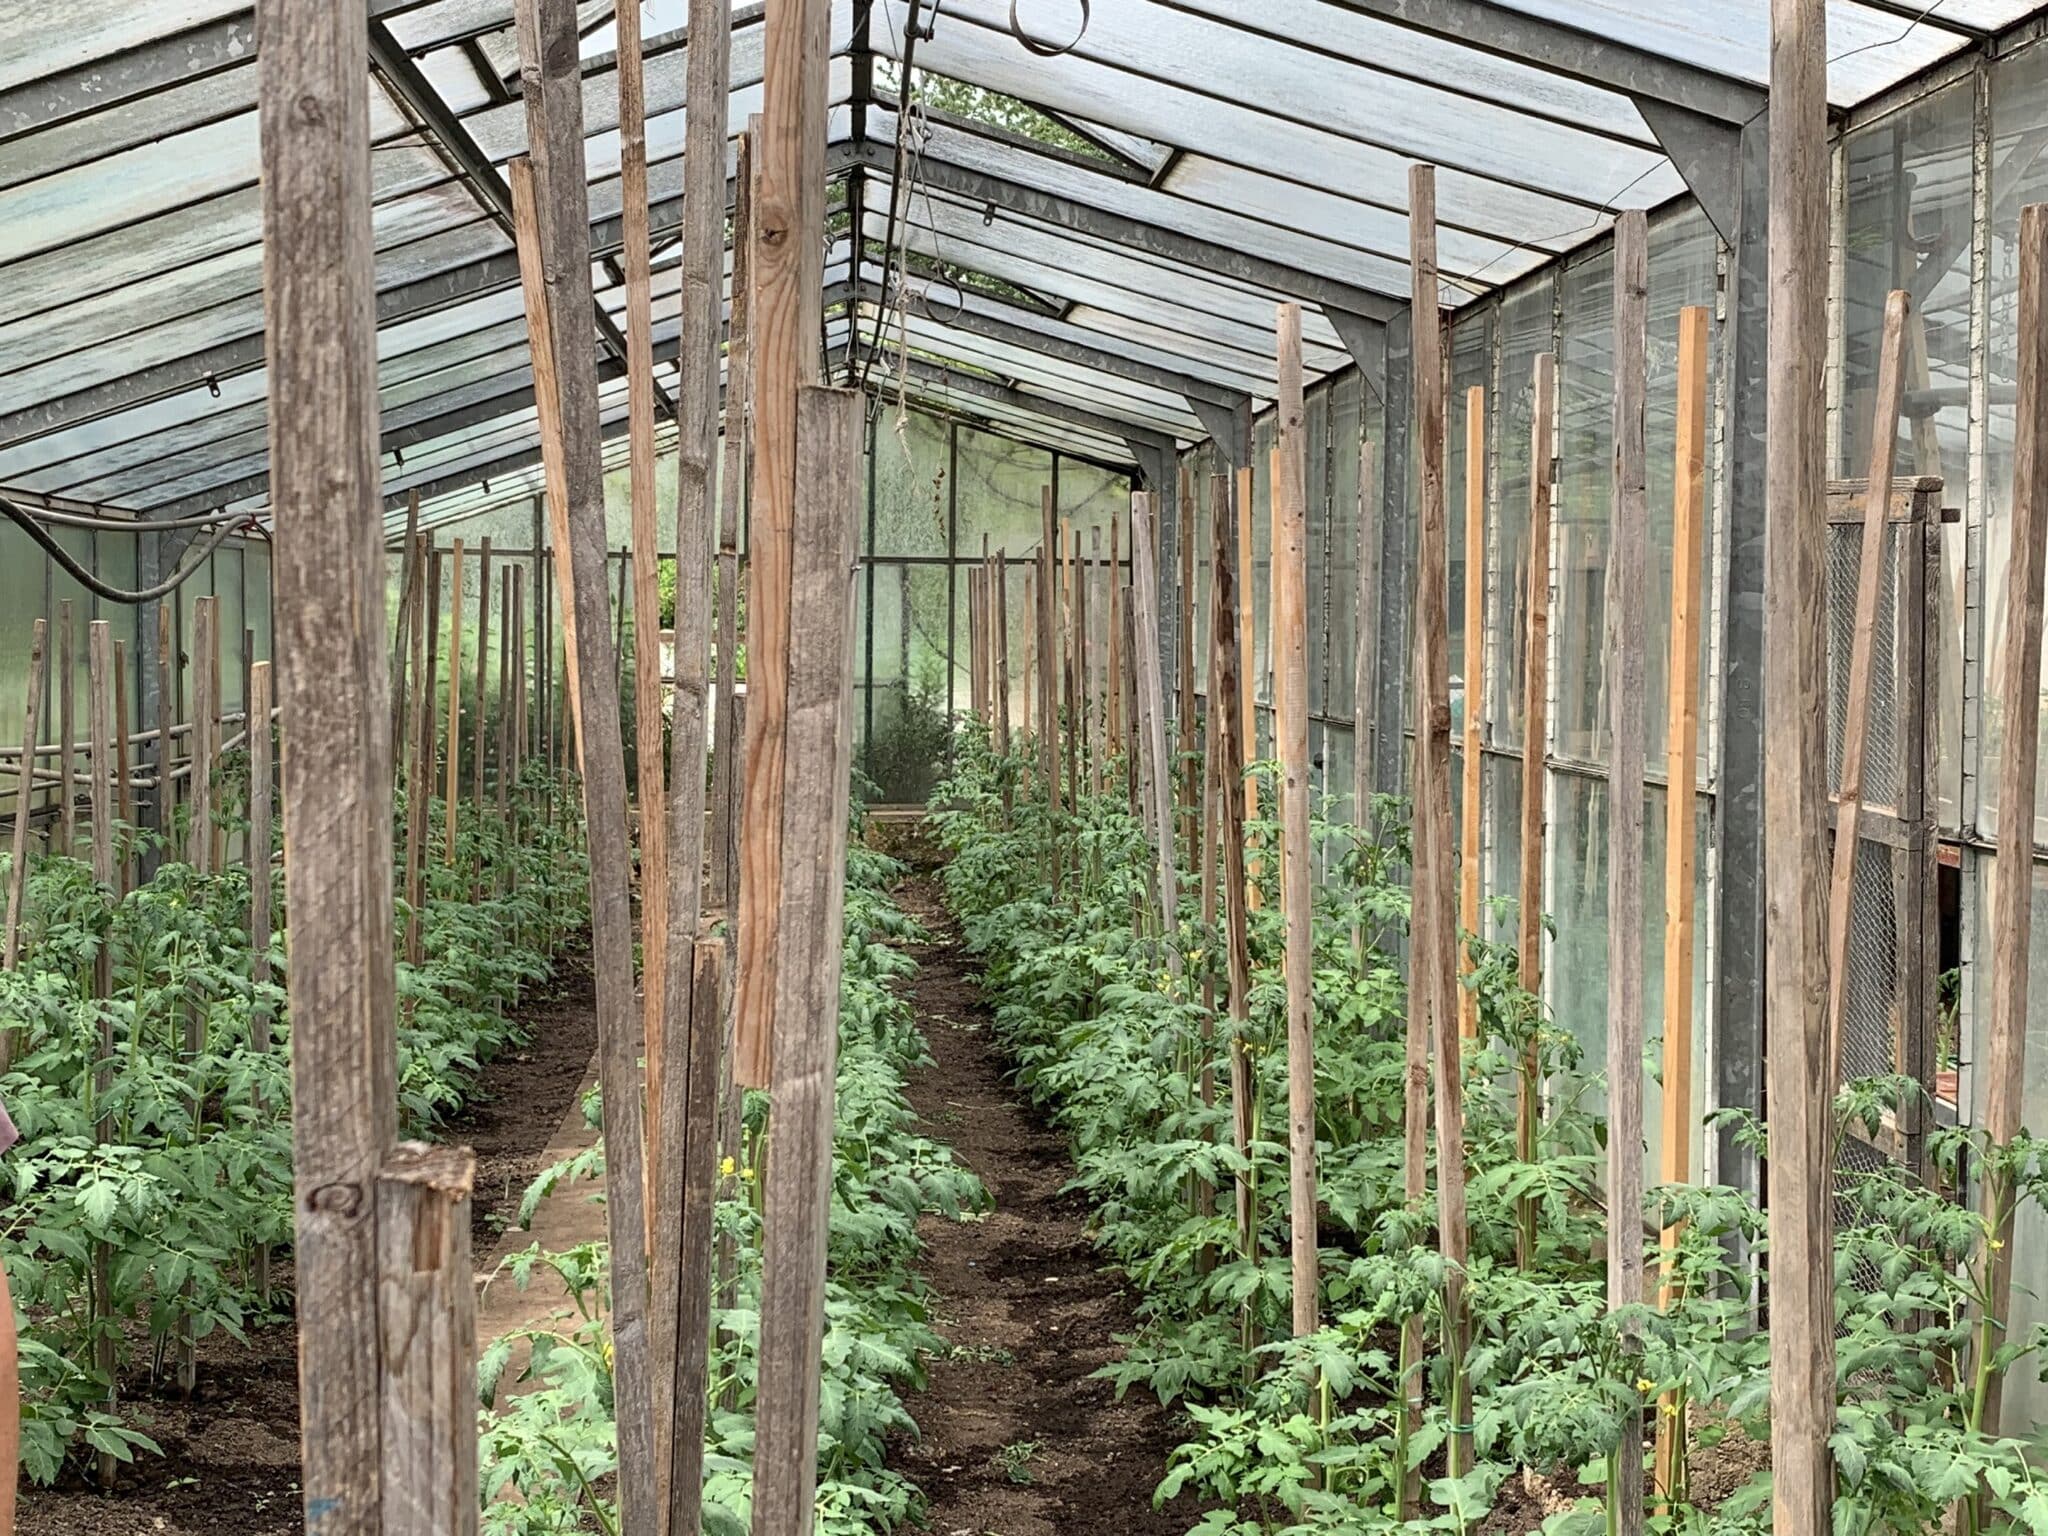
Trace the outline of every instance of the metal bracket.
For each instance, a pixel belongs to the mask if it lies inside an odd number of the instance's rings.
[[[1670,102],[1640,95],[1632,98],[1643,119],[1714,226],[1722,241],[1732,247],[1737,242],[1741,199],[1741,127],[1706,116]]]
[[[1250,400],[1246,399],[1234,409],[1214,402],[1189,396],[1187,403],[1234,468],[1244,468],[1250,463],[1251,420]]]

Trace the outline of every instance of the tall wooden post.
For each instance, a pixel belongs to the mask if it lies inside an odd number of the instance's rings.
[[[764,49],[764,119],[757,145],[758,196],[755,204],[754,335],[755,474],[749,538],[749,705],[742,839],[737,1035],[742,1083],[767,1086],[778,975],[789,969],[779,956],[784,827],[777,817],[784,804],[793,540],[798,459],[797,400],[801,388],[818,380],[821,329],[827,79],[831,8],[826,0],[780,0],[766,12]],[[804,828],[806,843],[822,829]]]
[[[1243,749],[1239,740],[1240,712],[1234,705],[1238,696],[1239,640],[1234,549],[1235,522],[1226,481],[1219,475],[1214,488],[1211,512],[1212,568],[1211,619],[1215,661],[1211,682],[1212,709],[1208,728],[1215,734],[1218,776],[1220,782],[1218,840],[1228,984],[1227,1009],[1231,1023],[1230,1084],[1234,1148],[1247,1162],[1236,1178],[1235,1219],[1240,1256],[1256,1262],[1258,1243],[1254,1178],[1249,1161],[1255,1093],[1250,1056],[1244,1035],[1249,1019],[1250,968],[1243,835],[1243,802],[1232,781],[1242,773]]]
[[[1041,537],[1036,586],[1036,613],[1039,673],[1039,741],[1042,771],[1051,810],[1056,814],[1061,808],[1058,743],[1058,681],[1061,671],[1058,659],[1056,611],[1058,599],[1057,571],[1058,535],[1052,488],[1049,483],[1041,488]],[[1057,856],[1055,852],[1055,885],[1057,881]]]
[[[1693,1084],[1693,997],[1696,863],[1694,823],[1698,744],[1698,688],[1705,508],[1705,471],[1710,309],[1690,306],[1680,312],[1666,749],[1665,896],[1664,906],[1662,1095],[1660,1125],[1660,1183],[1688,1183],[1692,1178],[1690,1147],[1696,1118]],[[1666,1501],[1684,1495],[1677,1478],[1685,1428],[1685,1405],[1672,1393],[1658,1405],[1654,1474],[1656,1491]],[[1659,1304],[1668,1307],[1675,1294],[1672,1270],[1681,1229],[1664,1228],[1659,1242],[1665,1259]]]
[[[39,617],[33,623],[28,662],[25,732],[17,782],[15,816],[12,825],[4,936],[4,969],[14,971],[19,957],[19,939],[27,866],[27,847],[33,797],[46,666],[47,620]],[[0,1071],[10,1063],[15,1029],[10,1025],[0,1028]]]
[[[1275,487],[1276,532],[1272,600],[1279,651],[1275,658],[1275,733],[1282,765],[1282,906],[1285,929],[1284,972],[1288,1027],[1290,1213],[1293,1332],[1299,1339],[1319,1327],[1315,1073],[1313,1033],[1313,925],[1309,795],[1306,605],[1305,408],[1303,396],[1300,308],[1287,302],[1278,309],[1278,477]]]
[[[1483,777],[1481,720],[1484,710],[1484,660],[1486,391],[1476,385],[1466,393],[1464,624],[1462,695],[1463,782],[1461,811],[1459,972],[1458,1009],[1461,1041],[1475,1043],[1480,1034],[1476,993],[1461,982],[1473,971],[1473,957],[1468,945],[1479,936],[1481,921],[1481,848]]]
[[[293,1002],[294,1162],[303,1460],[300,1480],[306,1521],[327,1536],[377,1536],[385,1527],[375,1178],[396,1128],[389,709],[374,323],[366,5],[360,0],[318,6],[259,0],[258,25],[265,39],[260,85],[275,610],[287,783],[321,783],[320,794],[286,797],[287,901],[295,917],[288,980]]]
[[[830,1208],[850,750],[854,544],[860,489],[861,397],[858,392],[808,388],[798,392],[794,428],[799,437],[790,596],[784,811],[796,832],[784,843],[782,947],[775,1014],[782,1027],[774,1059],[774,1133],[766,1175],[753,1527],[754,1536],[804,1536],[811,1528],[815,1495],[826,1250]]]
[[[1239,610],[1237,617],[1239,636],[1241,739],[1242,766],[1248,771],[1258,760],[1256,688],[1257,659],[1255,625],[1253,510],[1254,479],[1250,467],[1239,468],[1236,481]],[[1247,771],[1244,776],[1244,818],[1247,823],[1258,819],[1260,807],[1257,777]],[[1257,881],[1262,861],[1247,851],[1250,886],[1248,900],[1254,910],[1262,903]]]
[[[1466,1210],[1461,1055],[1453,997],[1457,967],[1450,808],[1449,691],[1446,633],[1447,540],[1445,494],[1446,417],[1437,267],[1434,166],[1418,165],[1410,169],[1410,212],[1414,326],[1411,418],[1421,474],[1415,609],[1416,731],[1412,946],[1407,1063],[1406,1181],[1411,1200],[1423,1184],[1423,1122],[1432,1056],[1436,1107],[1438,1240],[1447,1271],[1444,1308],[1447,1352],[1453,1361],[1450,1412],[1454,1427],[1469,1423],[1469,1390],[1458,1367],[1470,1342],[1464,1276],[1468,1245]],[[1453,1431],[1447,1445],[1449,1472],[1457,1477],[1469,1469],[1469,1433]],[[1408,1360],[1419,1361],[1419,1337]]]
[[[1825,895],[1828,865],[1824,539],[1829,175],[1826,0],[1771,0],[1768,387],[1764,679],[1764,851],[1768,1109],[1771,1165],[1773,1526],[1779,1533],[1820,1533],[1829,1529],[1832,1483],[1829,1443],[1835,1416],[1832,1214],[1832,1091],[1826,1019]]]
[[[407,491],[407,514],[405,532],[400,547],[400,602],[391,660],[393,679],[391,705],[391,739],[395,743],[401,740],[404,727],[402,714],[408,695],[407,680],[410,657],[409,631],[418,624],[419,589],[421,574],[415,560],[421,502],[418,489]]]
[[[57,605],[58,613],[57,679],[58,683],[58,765],[59,821],[57,851],[67,858],[75,854],[76,844],[74,751],[76,740],[75,695],[76,691],[75,632],[74,608],[71,599],[60,599]]]
[[[405,900],[408,908],[403,950],[408,964],[417,967],[424,961],[423,926],[427,892],[425,864],[436,765],[433,672],[432,658],[438,647],[441,577],[441,555],[430,543],[422,561],[421,604],[413,634],[414,663],[409,732],[411,767],[408,776],[407,825],[405,849]]]
[[[758,130],[751,124],[738,140],[733,241],[733,292],[727,351],[727,406],[724,438],[722,500],[717,559],[716,732],[712,769],[713,841],[711,871],[712,900],[728,913],[735,907],[738,875],[737,821],[739,792],[744,776],[738,761],[744,741],[736,695],[737,615],[740,572],[738,537],[751,475],[751,278],[753,146]]]
[[[2048,311],[2048,205],[2034,204],[2022,209],[2019,251],[2018,408],[2003,675],[2007,714],[1999,772],[1999,854],[1994,868],[1991,1001],[1986,1047],[1988,1091],[1984,1129],[1992,1148],[2005,1148],[2020,1131],[2025,1078],[2034,876],[2032,856],[2037,789],[2044,578],[2048,557]],[[1990,1302],[1989,1315],[1979,1317],[1975,1351],[1995,1351],[2002,1341],[2011,1301],[2014,1193],[2010,1177],[1996,1167],[1980,1192],[1988,1239],[1977,1266]],[[1979,1427],[1987,1434],[2000,1433],[2003,1375],[1995,1370],[1988,1381]]]
[[[1608,1307],[1616,1312],[1642,1305],[1645,1298],[1644,1238],[1644,1095],[1643,834],[1646,739],[1645,719],[1648,537],[1646,436],[1647,223],[1640,209],[1619,214],[1614,234],[1614,481],[1607,575],[1605,684],[1611,735],[1608,820],[1608,975],[1606,1004],[1609,1125],[1607,1153]],[[1627,1413],[1613,1473],[1620,1481],[1613,1492],[1619,1536],[1639,1536],[1643,1522],[1642,1408],[1639,1402]]]
[[[113,832],[114,794],[111,635],[109,622],[95,619],[88,627],[89,790],[91,805],[90,850],[94,883],[111,898],[118,895]],[[112,1298],[112,1244],[96,1241],[92,1248],[92,1312],[98,1325],[94,1337],[94,1364],[107,1380],[106,1410],[114,1411],[118,1395],[116,1340],[117,1319]],[[92,1088],[98,1112],[94,1128],[95,1142],[103,1146],[114,1138],[114,1118],[107,1104],[116,1065],[112,1010],[101,1008]],[[105,942],[96,947],[92,996],[105,1001],[113,993],[113,949]],[[116,1458],[103,1451],[96,1457],[99,1486],[111,1489],[116,1475]]]
[[[1520,983],[1540,1011],[1543,986],[1543,886],[1545,863],[1548,742],[1551,506],[1556,465],[1555,442],[1557,390],[1556,355],[1546,351],[1534,360],[1532,379],[1532,415],[1524,683],[1517,972]],[[1527,1164],[1537,1160],[1542,1093],[1540,1051],[1533,1026],[1521,1052],[1517,1086],[1516,1123],[1517,1157]],[[1518,1262],[1525,1268],[1535,1264],[1537,1206],[1526,1196],[1518,1205]]]
[[[489,662],[490,655],[492,550],[490,537],[486,536],[479,543],[478,637],[472,730],[471,783],[472,814],[481,826],[484,804],[484,788],[487,753]]]
[[[1847,1003],[1848,957],[1863,800],[1863,764],[1869,730],[1869,709],[1879,605],[1884,590],[1893,474],[1898,440],[1898,420],[1903,397],[1906,335],[1911,318],[1910,293],[1897,289],[1888,296],[1882,334],[1867,479],[1836,794],[1827,929],[1829,1082],[1838,1083]]]
[[[1201,778],[1202,766],[1196,755],[1194,648],[1194,613],[1196,513],[1192,476],[1184,460],[1178,469],[1177,491],[1179,574],[1175,596],[1177,620],[1177,671],[1176,748],[1182,818],[1191,847],[1200,833]]]
[[[464,542],[459,536],[452,541],[449,607],[449,647],[446,677],[448,690],[444,803],[445,863],[452,869],[456,863],[461,775],[461,743],[463,612],[465,549]]]
[[[518,0],[516,18],[546,312],[558,322],[547,328],[559,401],[561,458],[567,499],[560,521],[579,656],[572,676],[581,705],[580,727],[605,1148],[608,1170],[607,1225],[611,1259],[620,1526],[629,1535],[657,1528],[644,1205],[640,1040],[633,1007],[634,967],[626,788],[606,573],[605,516],[596,361],[587,333],[593,307],[582,88],[576,8],[569,0]]]
[[[272,1046],[269,992],[272,981],[271,951],[273,919],[272,845],[274,838],[275,795],[271,717],[274,698],[273,662],[261,661],[251,667],[249,700],[249,811],[248,862],[250,885],[249,935],[251,951],[252,1000],[249,1014],[251,1049],[268,1052]],[[255,1257],[255,1290],[267,1300],[271,1287],[271,1246],[267,1242],[258,1246]]]
[[[1175,976],[1179,975],[1177,870],[1175,853],[1173,788],[1168,765],[1159,637],[1156,502],[1151,492],[1134,492],[1131,504],[1133,572],[1132,609],[1141,785],[1146,798],[1144,819],[1155,845],[1157,894],[1166,965]]]
[[[1354,823],[1362,829],[1369,829],[1374,777],[1376,724],[1372,703],[1379,681],[1379,551],[1381,531],[1374,514],[1375,494],[1374,457],[1370,441],[1361,437],[1359,448],[1356,577],[1354,612],[1353,747]]]

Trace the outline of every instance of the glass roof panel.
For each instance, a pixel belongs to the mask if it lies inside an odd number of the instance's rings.
[[[0,89],[5,89],[148,43],[248,9],[249,0],[154,0],[144,5],[132,0],[11,0],[0,14]]]
[[[256,100],[257,71],[253,64],[217,71],[203,78],[122,101],[108,109],[80,115],[10,140],[0,158],[0,188],[13,186],[252,109]]]

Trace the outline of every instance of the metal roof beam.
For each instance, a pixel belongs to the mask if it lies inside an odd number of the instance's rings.
[[[252,61],[256,54],[254,17],[246,14],[208,24],[0,92],[0,141],[115,107]]]
[[[1724,123],[1741,125],[1766,108],[1767,93],[1761,85],[1712,71],[1603,35],[1489,0],[1332,0],[1349,10],[1436,36],[1473,49],[1636,98],[1650,97]]]
[[[1400,300],[1345,282],[1140,220],[1116,210],[1115,199],[1128,185],[1116,177],[1105,176],[1103,201],[1085,203],[951,163],[928,150],[919,161],[920,184],[974,202],[1009,210],[1030,219],[1169,262],[1213,273],[1309,303],[1332,305],[1381,323],[1406,307]],[[893,147],[867,142],[856,149],[865,164],[893,175]]]
[[[915,357],[908,360],[911,380],[995,403],[1116,440],[1142,441],[1171,452],[1174,441],[1162,433],[974,374],[950,371]]]
[[[929,324],[940,330],[951,330],[1032,352],[1051,359],[1189,398],[1202,398],[1231,409],[1247,398],[1246,392],[1209,383],[1178,371],[1097,347],[1074,335],[1052,334],[1034,324],[1030,312],[1007,305],[1018,320],[964,306],[924,315]],[[861,297],[880,306],[886,302],[880,285],[866,279],[859,284]]]

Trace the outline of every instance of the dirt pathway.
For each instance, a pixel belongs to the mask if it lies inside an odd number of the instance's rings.
[[[936,1064],[910,1076],[909,1096],[928,1127],[988,1184],[996,1209],[979,1222],[926,1218],[923,1272],[934,1289],[937,1323],[952,1351],[931,1363],[929,1389],[907,1399],[922,1436],[896,1447],[892,1460],[929,1496],[932,1536],[1181,1536],[1199,1517],[1189,1500],[1155,1512],[1151,1497],[1176,1436],[1170,1415],[1148,1394],[1115,1402],[1112,1386],[1090,1374],[1119,1355],[1113,1335],[1133,1329],[1132,1297],[1102,1268],[1084,1230],[1085,1205],[1061,1190],[1074,1173],[1061,1138],[1026,1109],[1006,1079],[989,1012],[972,980],[970,957],[931,885],[919,881],[902,892],[903,902],[933,933],[910,993]]]

